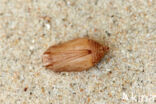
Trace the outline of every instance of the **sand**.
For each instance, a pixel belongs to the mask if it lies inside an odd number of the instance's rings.
[[[154,104],[156,101],[156,0],[0,0],[0,100],[1,104]],[[79,37],[87,37],[110,47],[110,51],[102,60],[99,64],[87,71],[79,72],[68,72],[56,73],[43,67],[42,60],[41,58],[43,53],[49,46],[67,41]]]

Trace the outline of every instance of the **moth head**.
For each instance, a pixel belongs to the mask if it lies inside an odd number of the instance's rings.
[[[102,46],[102,44],[99,48],[99,53],[98,53],[102,58],[107,52],[108,54],[109,49],[110,48],[106,46]]]
[[[107,46],[103,46],[102,50],[105,54],[106,53],[109,51],[109,47]]]
[[[93,53],[93,62],[94,64],[98,62],[108,53],[109,49],[109,47],[101,45],[99,45],[96,49],[95,53]]]

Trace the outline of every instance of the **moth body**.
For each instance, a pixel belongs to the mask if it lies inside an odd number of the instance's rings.
[[[62,72],[62,71],[66,72],[77,71],[81,71],[86,70],[92,67],[100,61],[108,51],[110,49],[106,46],[104,46],[100,44],[93,40],[85,38],[79,38],[77,39],[71,40],[67,42],[52,46],[47,49],[47,51],[45,51],[42,58],[44,66],[48,69],[50,69],[56,72]]]

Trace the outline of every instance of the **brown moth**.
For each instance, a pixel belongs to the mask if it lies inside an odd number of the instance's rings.
[[[84,38],[80,38],[72,40],[71,40],[62,44],[63,43],[56,45],[52,46],[47,49],[47,51],[45,51],[42,57],[42,59],[44,66],[48,69],[50,69],[56,72],[62,72],[62,71],[66,72],[77,71],[81,71],[86,70],[92,67],[100,61],[108,51],[109,49],[109,47],[101,45],[102,44],[97,43],[97,42],[90,39]]]

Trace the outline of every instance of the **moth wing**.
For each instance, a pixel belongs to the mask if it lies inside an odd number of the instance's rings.
[[[83,38],[77,38],[79,39],[71,40],[69,41],[62,44],[63,43],[61,43],[57,45],[52,46],[46,51],[51,52],[73,52],[74,51],[75,52],[81,50],[79,51],[84,50],[90,50],[90,48],[89,41],[91,41],[85,38],[81,39]]]
[[[60,51],[56,52],[58,51],[45,52],[43,56],[43,59],[45,60],[43,60],[45,64],[43,65],[45,66],[49,69],[51,69],[55,71],[68,71],[73,70],[71,71],[76,70],[74,71],[78,70],[82,70],[82,67],[84,70],[83,64],[87,62],[88,60],[87,58],[86,60],[86,55],[89,59],[90,58],[92,57],[88,55],[92,54],[91,53],[91,51],[86,49],[82,50],[67,50],[63,52],[64,51]],[[89,65],[92,63],[90,62],[89,62],[90,64]],[[87,64],[84,65],[87,66]]]

